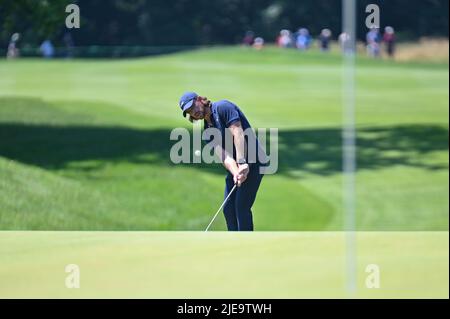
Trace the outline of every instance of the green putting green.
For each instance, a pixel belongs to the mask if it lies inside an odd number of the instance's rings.
[[[347,285],[346,236],[345,232],[260,232],[256,233],[198,232],[14,232],[0,232],[0,298],[250,298],[448,298],[449,286],[449,241],[448,232],[357,232],[356,237],[356,291],[350,292]]]

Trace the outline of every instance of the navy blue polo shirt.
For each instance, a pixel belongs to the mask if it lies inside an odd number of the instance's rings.
[[[204,122],[204,129],[211,127],[217,128],[220,131],[222,139],[221,143],[223,148],[225,148],[225,130],[229,128],[234,122],[240,121],[243,131],[251,128],[250,124],[245,116],[238,106],[227,100],[220,100],[212,103],[211,108],[212,114],[211,118],[212,126],[209,125],[205,119]],[[265,154],[260,147],[256,136],[253,131],[249,130],[250,134],[245,136],[246,146],[256,145],[257,151],[255,151],[256,159],[249,161],[248,156],[250,152],[246,151],[246,158],[247,162],[251,163],[256,161],[258,162],[260,158],[263,159]],[[233,157],[236,161],[236,154],[235,147],[233,142]],[[254,139],[254,143],[249,143],[249,139]],[[208,144],[212,140],[207,140]]]

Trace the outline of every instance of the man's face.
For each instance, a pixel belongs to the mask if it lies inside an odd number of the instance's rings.
[[[186,111],[193,120],[200,120],[204,119],[207,114],[208,110],[207,106],[209,103],[209,101],[205,99],[204,100],[200,98],[196,98],[191,108],[190,108]]]

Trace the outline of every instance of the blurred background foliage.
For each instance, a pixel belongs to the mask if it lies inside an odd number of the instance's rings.
[[[249,30],[273,43],[281,28],[296,30],[300,27],[308,27],[313,35],[317,35],[323,27],[331,28],[335,37],[340,33],[341,19],[341,1],[319,0],[257,0],[108,0],[0,0],[0,45],[6,47],[12,33],[19,32],[22,36],[21,43],[32,46],[37,45],[45,39],[50,39],[57,45],[61,43],[65,31],[66,5],[73,3],[79,5],[81,13],[81,28],[71,31],[76,46],[104,45],[129,46],[137,45],[152,46],[231,44],[240,42],[245,32]],[[365,8],[368,3],[379,4],[381,11],[381,26],[390,25],[395,27],[399,40],[414,40],[424,36],[448,37],[448,0],[358,0],[358,35],[362,40],[367,30],[364,23],[366,15]]]

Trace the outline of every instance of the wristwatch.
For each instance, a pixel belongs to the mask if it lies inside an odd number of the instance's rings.
[[[247,164],[247,163],[245,159],[246,158],[242,158],[238,160],[237,159],[237,164],[240,165]]]

